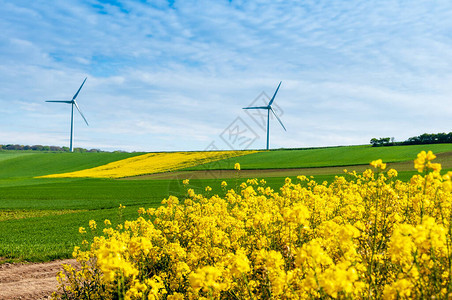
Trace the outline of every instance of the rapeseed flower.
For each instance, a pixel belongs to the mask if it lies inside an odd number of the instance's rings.
[[[77,299],[97,298],[152,299],[422,299],[447,299],[452,291],[452,229],[452,217],[451,172],[441,175],[439,166],[433,163],[434,153],[420,152],[414,166],[423,173],[414,176],[407,182],[396,180],[397,171],[391,169],[385,173],[386,166],[380,159],[371,163],[378,173],[369,168],[361,174],[350,172],[345,176],[337,176],[332,183],[319,183],[305,176],[298,176],[298,184],[287,177],[277,191],[267,186],[265,180],[249,179],[227,191],[224,183],[224,197],[210,194],[211,190],[207,186],[205,196],[188,188],[186,196],[180,199],[170,195],[159,208],[140,209],[140,217],[132,221],[126,221],[115,229],[106,219],[103,235],[94,237],[89,246],[75,247],[73,253],[81,265],[79,272],[67,267],[58,276],[60,294],[54,294],[54,298]],[[79,232],[86,233],[82,226]],[[96,227],[90,222],[90,228]]]
[[[180,152],[158,153],[150,153],[129,158],[117,161],[104,165],[88,169],[73,172],[58,174],[54,174],[38,177],[41,178],[77,178],[81,177],[96,178],[119,178],[166,172],[173,171],[198,165],[221,160],[251,154],[259,151],[207,151],[205,152]]]
[[[381,170],[385,170],[386,168],[386,163],[383,163],[381,159],[380,159],[373,161],[369,164],[375,168],[380,168]]]

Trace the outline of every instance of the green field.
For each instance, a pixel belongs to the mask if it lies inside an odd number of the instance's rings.
[[[111,180],[85,179],[68,182],[64,180],[59,183],[6,187],[0,188],[0,256],[5,261],[25,260],[32,261],[42,261],[70,257],[73,247],[81,242],[81,238],[78,231],[79,226],[87,227],[88,221],[92,219],[102,223],[104,219],[110,219],[114,225],[118,220],[118,208],[120,204],[125,205],[124,218],[136,218],[138,207],[156,207],[170,194],[180,196],[185,195],[185,189],[181,183],[181,179],[172,180],[141,180],[137,181],[127,180]],[[221,180],[190,180],[190,187],[200,193],[207,184],[213,187],[212,193],[219,194],[223,193],[220,187]],[[281,186],[285,178],[269,178],[269,185],[276,187]],[[70,211],[59,215],[40,215],[38,211],[50,212],[48,210],[61,211]],[[231,187],[235,186],[235,181],[229,181]]]
[[[86,227],[91,219],[101,222],[105,219],[110,219],[114,224],[121,221],[118,208],[120,204],[127,206],[121,219],[137,217],[137,208],[142,207],[157,207],[164,198],[171,194],[181,197],[185,196],[186,188],[180,183],[184,179],[190,177],[190,187],[201,193],[207,184],[213,188],[212,194],[223,194],[220,184],[223,178],[191,178],[187,172],[182,177],[176,173],[167,175],[164,179],[124,180],[94,179],[51,179],[33,178],[37,176],[73,171],[97,166],[136,155],[142,153],[39,153],[2,151],[0,155],[0,262],[11,261],[42,261],[70,257],[73,247],[82,241],[77,229],[81,226]],[[452,144],[440,145],[387,147],[377,148],[358,146],[300,150],[277,150],[258,153],[210,164],[190,168],[190,170],[221,169],[232,169],[235,162],[240,162],[242,169],[262,169],[316,167],[322,167],[322,175],[314,175],[317,181],[332,181],[335,175],[341,174],[335,166],[366,165],[372,160],[380,158],[387,162],[412,161],[421,150],[431,150],[435,153],[452,152]],[[272,175],[263,170],[260,177],[266,179],[269,186],[276,190],[283,184],[285,176],[277,172]],[[235,188],[244,178],[228,178],[228,188]],[[406,181],[415,171],[399,171],[399,178]],[[443,156],[443,162],[450,163],[449,156]],[[297,172],[289,176],[295,180]],[[405,164],[411,168],[411,163]]]
[[[22,179],[32,177],[50,174],[69,172],[90,168],[127,158],[143,154],[144,153],[51,153],[38,153],[15,151],[0,151],[0,180],[5,179],[9,180],[18,178]]]
[[[434,144],[432,145],[424,145],[402,146],[385,147],[357,146],[338,147],[309,149],[279,150],[266,151],[258,153],[207,164],[201,165],[185,169],[189,170],[218,169],[232,169],[235,163],[239,162],[243,169],[262,169],[285,168],[298,168],[321,167],[339,166],[360,165],[368,165],[372,160],[381,159],[386,162],[398,162],[414,160],[419,152],[423,150],[427,151],[430,150],[434,153],[452,152],[452,144]]]

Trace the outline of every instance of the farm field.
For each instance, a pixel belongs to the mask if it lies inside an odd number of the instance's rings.
[[[117,298],[123,295],[127,298],[211,299],[448,299],[452,292],[451,258],[452,172],[440,173],[441,165],[435,162],[437,157],[430,151],[421,151],[413,162],[418,173],[407,181],[397,180],[398,172],[377,159],[362,173],[348,172],[343,176],[336,176],[332,182],[319,182],[305,176],[298,176],[296,180],[287,177],[277,189],[270,188],[265,180],[249,179],[229,191],[225,185],[222,193],[215,195],[208,185],[201,194],[189,189],[181,202],[173,195],[164,200],[158,209],[139,209],[139,217],[114,227],[90,221],[87,230],[80,230],[87,240],[74,250],[74,254],[84,271],[75,273],[70,266],[66,267],[58,288],[62,299]],[[183,181],[188,189],[191,182]],[[240,164],[233,167],[240,171]],[[90,237],[91,230],[96,237]]]
[[[386,162],[392,162],[389,166],[400,170],[398,179],[407,180],[415,173],[412,161],[421,149],[432,150],[438,157],[438,162],[442,163],[445,170],[452,170],[452,144],[412,146],[375,148],[364,146],[359,146],[298,150],[278,150],[256,153],[174,171],[124,179],[60,178],[34,178],[45,175],[78,171],[103,165],[143,154],[144,153],[34,153],[0,152],[0,261],[43,261],[71,257],[73,247],[82,241],[77,229],[81,226],[86,227],[90,219],[100,222],[107,218],[114,224],[128,218],[136,219],[138,207],[158,207],[163,199],[170,195],[185,196],[187,187],[183,187],[182,180],[190,179],[189,188],[193,188],[196,192],[203,192],[206,185],[212,187],[211,194],[225,194],[220,184],[225,179],[228,183],[228,188],[234,188],[248,178],[265,178],[269,187],[279,189],[287,176],[295,180],[298,175],[312,175],[317,182],[333,181],[335,176],[343,174],[343,169],[360,171],[366,169],[370,161],[381,158]],[[242,170],[238,172],[233,169],[235,162],[240,162]],[[118,208],[120,204],[126,206],[120,217]]]
[[[4,151],[0,153],[0,183],[5,180],[10,180],[25,179],[43,175],[81,170],[136,156],[144,154],[142,153],[53,153],[49,153],[18,151]]]
[[[286,149],[266,151],[232,159],[221,160],[221,163],[211,163],[188,168],[185,170],[225,169],[233,169],[234,164],[237,162],[243,166],[242,169],[275,169],[323,167],[361,165],[368,165],[371,160],[380,159],[388,163],[395,162],[404,162],[408,161],[412,162],[420,151],[431,151],[435,154],[452,151],[452,144],[433,144],[431,145],[394,146],[390,147],[371,147],[370,145],[307,149]]]

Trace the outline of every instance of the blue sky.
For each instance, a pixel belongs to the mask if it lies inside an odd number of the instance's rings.
[[[270,121],[270,144],[272,148],[315,147],[319,146],[365,144],[373,137],[393,137],[399,141],[424,133],[452,132],[452,1],[372,1],[269,1],[42,1],[0,0],[0,144],[48,145],[69,146],[70,106],[65,104],[44,103],[48,99],[71,99],[86,76],[88,80],[76,100],[91,125],[87,127],[79,115],[75,115],[75,131],[74,146],[107,150],[146,151],[265,148],[266,134],[261,117],[247,113],[241,108],[264,100],[263,92],[271,97],[280,80],[282,84],[274,102],[288,132],[283,130],[275,118]]]

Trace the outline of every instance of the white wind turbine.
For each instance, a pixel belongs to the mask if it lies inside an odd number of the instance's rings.
[[[89,126],[89,125],[86,119],[80,109],[76,101],[76,99],[85,82],[88,78],[86,77],[78,90],[71,100],[48,100],[44,102],[51,102],[62,103],[71,104],[71,123],[70,144],[70,152],[73,152],[73,148],[74,124],[74,115],[73,117],[74,111],[74,106],[75,106],[87,125]]]
[[[269,150],[269,130],[270,122],[269,124],[270,118],[270,111],[272,112],[281,125],[285,131],[287,131],[285,127],[280,119],[276,114],[271,106],[275,99],[275,97],[279,89],[282,82],[280,82],[273,96],[269,102],[267,106],[250,107],[246,107],[242,109],[263,109],[267,110],[267,140],[266,149]]]

